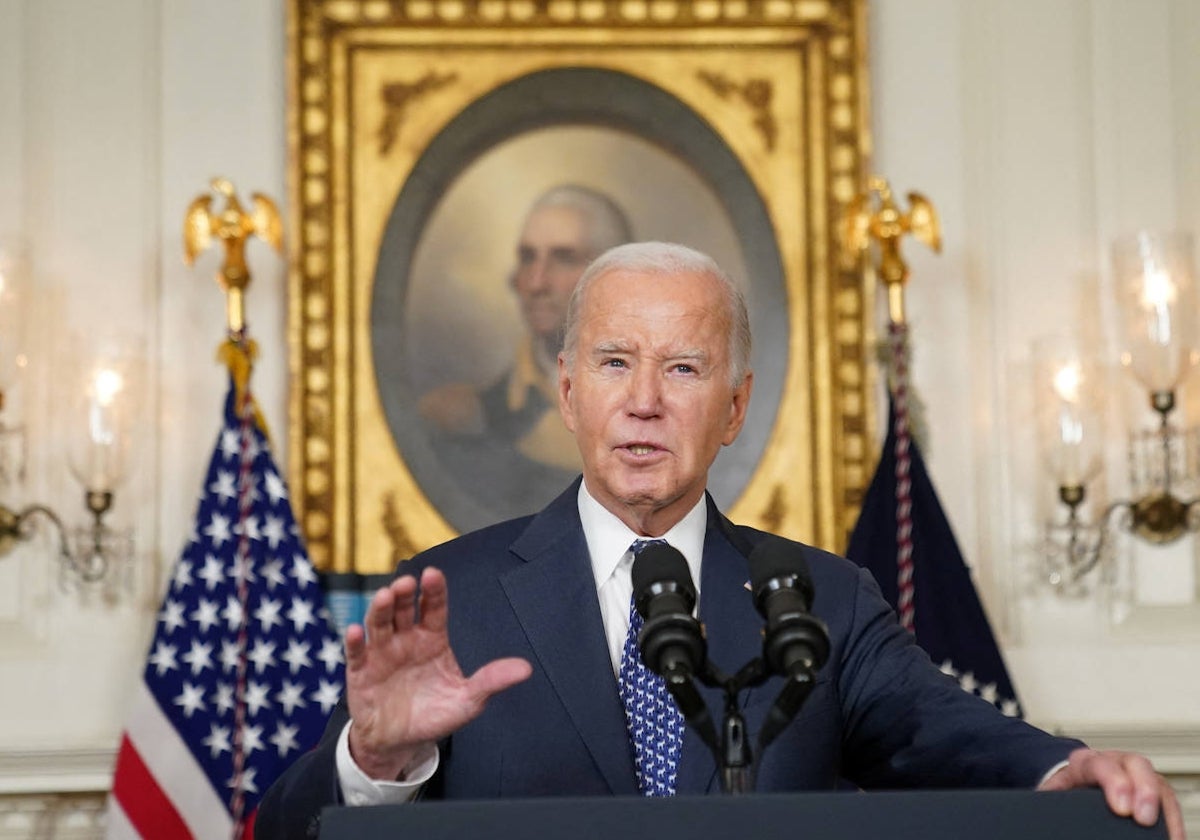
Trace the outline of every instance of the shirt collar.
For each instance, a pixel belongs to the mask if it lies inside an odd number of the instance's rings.
[[[556,376],[549,376],[538,363],[538,353],[532,335],[524,335],[517,347],[506,393],[507,408],[512,412],[517,412],[525,407],[529,390],[534,389],[539,390],[550,405],[557,405]]]
[[[587,490],[586,481],[581,481],[578,495],[578,508],[597,588],[610,578],[634,541],[640,537],[611,512],[602,506]],[[700,572],[707,521],[707,500],[703,494],[694,507],[677,523],[660,537],[682,553],[687,562],[693,583],[699,593]]]

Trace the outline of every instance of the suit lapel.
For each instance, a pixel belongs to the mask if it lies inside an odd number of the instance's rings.
[[[719,670],[730,676],[752,659],[761,654],[762,619],[755,610],[750,592],[745,588],[749,578],[747,558],[749,547],[708,497],[708,520],[701,571],[700,618],[705,625],[709,658]],[[717,766],[710,750],[690,728],[686,731],[677,785],[678,793],[702,793],[715,789],[718,783]],[[719,736],[724,712],[724,692],[719,689],[703,689]],[[744,709],[751,690],[743,692],[742,699]]]
[[[563,704],[597,766],[614,794],[637,794],[637,784],[624,715],[603,630],[594,580],[576,503],[578,481],[535,518],[510,549],[526,562],[501,576],[500,583],[549,682]]]

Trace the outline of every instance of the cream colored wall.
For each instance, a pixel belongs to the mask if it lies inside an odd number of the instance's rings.
[[[1001,636],[1019,689],[1034,720],[1109,744],[1147,749],[1186,786],[1193,832],[1200,830],[1200,608],[1114,627],[1101,610],[1027,592],[1039,520],[1050,510],[1034,452],[1028,374],[1031,341],[1093,311],[1109,238],[1129,226],[1178,226],[1200,235],[1200,86],[1200,8],[1191,0],[1014,0],[992,3],[951,0],[876,1],[870,19],[876,168],[901,192],[917,188],[935,201],[945,222],[945,251],[937,258],[908,246],[915,274],[908,303],[916,332],[915,379],[927,402],[932,433],[930,467]],[[38,357],[52,360],[68,334],[118,333],[141,344],[149,360],[149,393],[136,470],[117,502],[116,521],[135,527],[143,569],[168,569],[187,534],[226,383],[212,355],[222,334],[223,302],[211,279],[212,259],[191,270],[180,263],[179,225],[185,205],[217,174],[284,199],[284,19],[281,3],[45,0],[0,0],[0,236],[13,231],[29,240],[38,271]],[[115,606],[62,593],[55,585],[47,544],[24,546],[0,565],[0,837],[30,836],[42,825],[58,825],[58,836],[87,836],[95,831],[94,799],[80,804],[44,795],[104,790],[128,695],[139,675],[157,598],[157,572],[140,575],[134,599]],[[287,382],[283,263],[255,245],[248,320],[263,350],[254,385],[279,440],[285,435]],[[82,520],[81,496],[61,464],[53,389],[33,385],[24,396],[36,460],[23,493]],[[1112,494],[1120,491],[1120,470],[1108,474]]]

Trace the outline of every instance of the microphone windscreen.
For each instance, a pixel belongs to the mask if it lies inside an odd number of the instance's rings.
[[[748,559],[749,563],[752,589],[756,601],[761,598],[770,581],[785,578],[792,578],[794,587],[800,592],[808,605],[812,603],[814,591],[802,546],[795,542],[773,535],[769,535],[753,547]]]
[[[682,590],[688,593],[694,602],[696,595],[695,589],[686,560],[679,550],[665,543],[654,543],[647,546],[635,557],[631,573],[635,599],[640,601],[642,593],[653,584],[666,581],[673,582]]]

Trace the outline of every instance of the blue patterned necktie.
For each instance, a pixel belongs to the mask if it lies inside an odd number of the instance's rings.
[[[639,787],[644,796],[670,796],[675,794],[676,776],[683,739],[684,721],[662,678],[645,667],[638,646],[638,634],[644,624],[631,595],[629,631],[625,643],[619,673],[619,692],[625,707],[628,733],[633,748]],[[648,545],[666,543],[656,540],[636,540],[630,548],[635,556]]]

